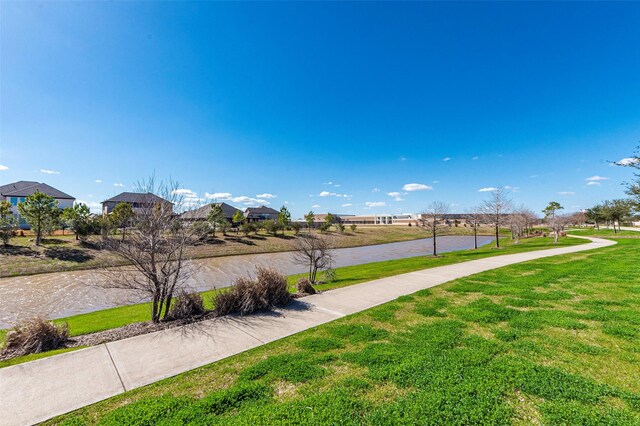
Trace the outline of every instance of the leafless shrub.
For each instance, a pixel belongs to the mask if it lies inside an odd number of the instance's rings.
[[[301,278],[297,281],[296,286],[297,294],[300,295],[307,295],[316,294],[317,292],[307,278]]]
[[[312,283],[316,282],[317,271],[331,266],[333,259],[333,240],[329,237],[310,234],[305,234],[297,237],[293,244],[294,251],[293,254],[293,262],[308,267],[308,280]]]
[[[325,283],[328,283],[333,282],[337,280],[337,274],[336,270],[332,268],[327,268],[323,273],[323,279]]]
[[[178,319],[189,319],[203,315],[206,311],[202,296],[197,292],[188,292],[184,290],[180,290],[177,297],[170,310],[168,317],[173,320]]]
[[[10,357],[13,357],[43,352],[56,349],[63,347],[68,337],[68,327],[66,324],[58,325],[41,317],[35,317],[20,322],[7,332],[5,339],[5,345],[3,352]]]
[[[237,279],[233,286],[227,290],[216,293],[213,298],[216,316],[221,316],[236,313],[244,315],[278,306],[284,305],[291,300],[291,295],[288,289],[286,277],[274,270],[265,268],[258,267],[256,270],[256,279],[244,277]]]

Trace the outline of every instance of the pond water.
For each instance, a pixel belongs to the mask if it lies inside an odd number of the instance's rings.
[[[104,288],[99,285],[109,278],[95,271],[82,271],[62,272],[0,279],[0,328],[8,327],[17,320],[37,315],[41,315],[50,318],[59,318],[142,301],[139,297],[126,290]],[[252,274],[256,266],[272,267],[286,275],[304,272],[306,268],[293,262],[291,252],[218,257],[194,260],[194,271],[188,283],[190,288],[200,291],[230,286],[237,277]],[[334,254],[334,267],[348,266],[379,261],[412,257],[430,254],[432,247],[432,238],[362,247],[335,249]],[[438,252],[447,252],[473,248],[473,237],[463,236],[438,237]],[[478,236],[479,245],[489,244],[494,238],[485,236]]]

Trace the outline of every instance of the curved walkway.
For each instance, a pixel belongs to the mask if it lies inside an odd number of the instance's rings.
[[[398,297],[481,272],[536,259],[594,249],[617,244],[613,241],[589,237],[576,237],[591,240],[588,244],[531,252],[498,256],[398,275],[338,289],[307,297],[275,311],[243,317],[230,316],[122,340],[0,369],[0,425],[24,425],[33,424],[145,385],[164,379],[357,312],[394,300]]]

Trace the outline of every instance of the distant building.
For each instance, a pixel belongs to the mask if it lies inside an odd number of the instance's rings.
[[[403,225],[408,226],[408,224],[417,225],[419,220],[419,214],[409,213],[411,214],[381,214],[359,215],[332,214],[337,220],[346,225],[352,224],[361,225]],[[315,214],[314,223],[317,225],[325,222],[327,214]]]
[[[164,204],[169,208],[173,209],[173,203],[154,194],[150,193],[142,193],[124,192],[102,202],[102,211],[104,215],[111,213],[117,204],[122,203],[126,203],[131,205],[135,213],[141,209],[148,208],[157,204]]]
[[[261,222],[267,220],[278,220],[279,211],[272,208],[267,207],[263,205],[259,207],[250,207],[245,210],[244,215],[248,222]]]
[[[17,204],[25,201],[26,197],[38,192],[51,196],[58,202],[58,206],[63,209],[74,205],[75,198],[61,191],[46,184],[30,181],[19,181],[9,184],[0,186],[0,199],[5,200],[11,203],[13,214],[18,218],[19,224],[22,229],[29,229],[29,226],[24,219],[20,217],[17,208]]]
[[[208,204],[199,208],[185,212],[180,215],[180,220],[190,221],[194,221],[207,220],[212,208],[212,205],[216,204],[220,206],[222,210],[223,215],[227,222],[232,223],[234,215],[238,212],[242,212],[242,211],[228,204],[224,203],[214,203],[212,204]]]

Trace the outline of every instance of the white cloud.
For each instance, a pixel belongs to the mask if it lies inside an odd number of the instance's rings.
[[[491,187],[485,187],[480,189],[479,188],[478,192],[492,192],[497,190],[499,188]]]
[[[124,187],[125,185],[121,183],[114,183],[114,186],[119,187]]]
[[[350,203],[345,203],[347,204],[342,204],[341,207],[350,207],[353,205]]]
[[[254,198],[246,196],[240,196],[236,197],[233,197],[229,200],[235,203],[254,204],[259,204],[268,205],[270,204],[267,200],[258,198]]]
[[[331,181],[327,182],[324,182],[323,185],[331,185],[334,183]]]
[[[197,193],[189,189],[177,189],[171,192],[173,193],[171,194],[176,195],[183,196],[189,198],[193,198],[197,197]]]
[[[321,206],[317,204],[315,204],[310,207],[314,208],[320,208]]]
[[[277,197],[277,195],[270,194],[268,193],[263,193],[265,194],[260,194],[256,195],[257,198],[266,199],[272,199]]]
[[[89,201],[80,200],[76,200],[76,204],[80,204],[81,203],[87,205],[92,213],[100,213],[102,209],[101,208],[101,203]]]
[[[509,190],[511,190],[513,192],[517,192],[519,191],[519,187],[505,186],[504,189]]]
[[[404,201],[404,199],[400,196],[403,195],[399,192],[390,192],[386,195],[388,195],[393,198],[394,198],[395,201]]]
[[[8,170],[10,168],[4,165],[0,165],[0,171]]]
[[[102,180],[101,179],[97,179],[96,178],[95,183],[102,183]]]
[[[318,196],[323,197],[330,197],[330,196],[346,198],[351,198],[351,195],[345,194],[340,194],[332,192],[327,191],[323,191],[319,193]]]
[[[575,192],[571,191],[562,191],[557,193],[560,195],[575,195]]]
[[[475,156],[471,159],[473,160],[477,160],[480,158],[477,156]]]
[[[40,169],[40,172],[47,174],[61,174],[59,173],[61,172],[52,170],[44,169]]]
[[[417,191],[429,190],[433,189],[432,187],[424,184],[414,183],[408,183],[410,184],[405,184],[402,189],[405,191],[410,191],[408,192]]]
[[[341,184],[335,184],[334,187],[339,188],[337,187],[341,187]]]
[[[371,191],[375,193],[376,192],[380,192],[380,189],[379,188],[375,188]]]
[[[536,178],[539,176],[537,175],[531,175],[528,177],[532,178]]]
[[[229,193],[225,193],[220,192],[216,193],[205,193],[205,198],[212,199],[218,199],[227,200],[231,198],[233,194]]]
[[[399,158],[399,161],[406,161],[407,159],[406,157],[402,156]]]
[[[593,176],[586,178],[586,181],[590,182],[601,181],[609,180],[610,178],[596,175],[594,176]]]
[[[601,183],[596,181],[589,181],[588,183],[587,181],[587,186],[601,186]]]
[[[79,204],[84,204],[88,206],[90,208],[97,208],[101,207],[101,204],[98,202],[88,201],[80,200],[76,200],[76,203]]]
[[[382,207],[386,206],[386,203],[384,202],[367,202],[364,204],[368,207]]]
[[[624,158],[615,163],[618,165],[625,166],[635,165],[634,164],[640,163],[640,159],[636,158]]]
[[[449,157],[444,157],[442,161],[446,162],[451,160],[451,158]]]

